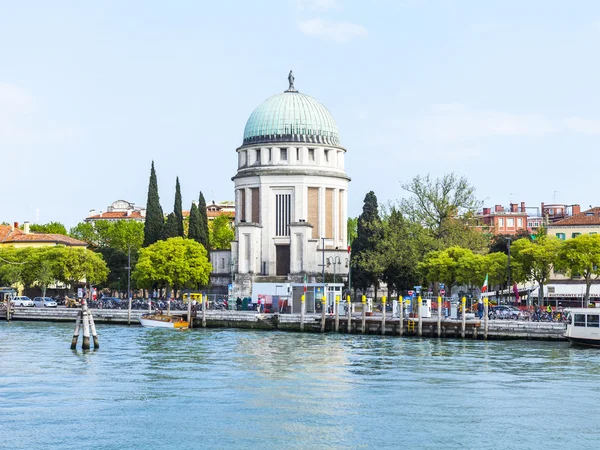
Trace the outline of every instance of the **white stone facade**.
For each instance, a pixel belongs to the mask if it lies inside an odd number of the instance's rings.
[[[312,278],[321,278],[323,258],[331,263],[324,268],[327,273],[334,273],[332,262],[336,261],[335,269],[340,278],[347,275],[347,198],[349,179],[344,169],[345,148],[296,143],[279,143],[268,146],[247,145],[238,148],[238,172],[233,179],[235,183],[236,219],[236,241],[233,246],[233,258],[239,275],[285,276],[289,279],[302,279],[305,273]]]

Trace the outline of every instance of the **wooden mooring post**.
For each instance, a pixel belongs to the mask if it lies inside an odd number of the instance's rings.
[[[305,296],[304,293],[301,297],[301,308],[300,327],[300,331],[303,332],[304,330],[305,309]]]
[[[438,338],[441,337],[441,325],[443,306],[443,300],[441,296],[438,296],[438,315],[437,330],[437,334]]]
[[[193,328],[192,306],[192,301],[191,296],[189,290],[188,292],[188,306],[187,310],[188,310],[187,314],[188,322],[188,328]]]
[[[200,300],[202,303],[202,328],[206,328],[206,296],[202,294],[200,294]]]
[[[487,341],[488,335],[488,319],[489,321],[488,313],[489,307],[488,302],[488,298],[487,296],[483,298],[484,306],[484,339],[486,339]]]
[[[366,329],[366,296],[362,294],[361,304],[362,302],[362,318],[361,333],[365,335]]]
[[[326,319],[327,305],[327,296],[323,294],[321,302],[322,308],[321,327],[321,333],[325,332]]]
[[[340,297],[341,296],[337,295],[335,297],[335,332],[339,332],[339,311]]]
[[[83,330],[82,350],[90,350],[90,331],[93,339],[94,349],[99,349],[99,341],[93,317],[89,309],[85,298],[82,298],[81,309],[77,315],[75,327],[71,345],[71,349],[76,349],[81,327]]]
[[[386,320],[386,308],[387,298],[386,296],[382,296],[382,313],[381,330],[381,334],[385,336]]]
[[[461,337],[464,339],[466,335],[466,297],[462,296],[461,307],[462,321],[461,326]]]
[[[352,313],[352,309],[351,296],[347,294],[347,309],[348,307],[347,316],[348,316],[347,321],[347,333],[350,334],[352,329],[351,327]]]
[[[417,301],[417,305],[415,317],[418,319],[417,329],[417,333],[418,337],[422,337],[422,320],[421,315],[422,297],[418,295]]]
[[[404,332],[403,328],[404,314],[404,300],[402,296],[403,295],[399,295],[400,312],[399,315],[399,336],[403,336],[403,332]]]

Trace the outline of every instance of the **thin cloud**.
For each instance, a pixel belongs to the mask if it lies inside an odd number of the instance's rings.
[[[364,26],[357,24],[345,22],[339,22],[327,20],[319,18],[315,18],[306,21],[300,22],[298,26],[303,33],[309,36],[313,36],[333,40],[337,42],[346,42],[357,37],[364,37],[368,35],[368,31]]]
[[[403,121],[398,124],[413,128],[422,139],[442,141],[458,142],[490,136],[542,136],[559,131],[553,122],[540,114],[517,114],[488,110],[474,110],[463,104],[435,104],[428,113],[410,121]]]
[[[323,11],[327,11],[335,9],[341,9],[341,3],[337,0],[298,0],[297,4],[298,10]]]
[[[57,125],[41,116],[33,96],[23,89],[17,86],[6,83],[0,82],[0,145],[12,145],[61,142],[72,140],[77,133],[74,129]]]
[[[600,119],[586,119],[578,117],[573,117],[565,119],[565,125],[569,131],[589,135],[596,135],[600,134]]]

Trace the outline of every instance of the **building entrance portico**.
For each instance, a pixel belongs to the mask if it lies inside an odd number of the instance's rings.
[[[276,276],[287,276],[290,272],[290,245],[283,245],[279,244],[281,245],[276,245]]]

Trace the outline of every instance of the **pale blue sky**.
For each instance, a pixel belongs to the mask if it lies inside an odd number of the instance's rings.
[[[381,202],[402,198],[401,184],[419,173],[437,176],[452,170],[469,178],[487,205],[525,201],[529,207],[552,201],[600,205],[596,185],[600,166],[597,154],[600,135],[599,77],[600,1],[508,1],[346,0],[198,1],[0,1],[0,203],[0,221],[62,221],[70,227],[85,217],[90,209],[103,210],[117,198],[145,205],[150,162],[155,160],[164,211],[172,211],[175,177],[180,176],[185,209],[202,189],[208,201],[234,199],[231,178],[236,172],[236,149],[241,143],[246,118],[266,98],[287,88],[287,71],[294,69],[297,89],[323,102],[337,120],[342,144],[347,148],[346,169],[350,177],[349,214],[359,215],[366,192],[373,189]]]

